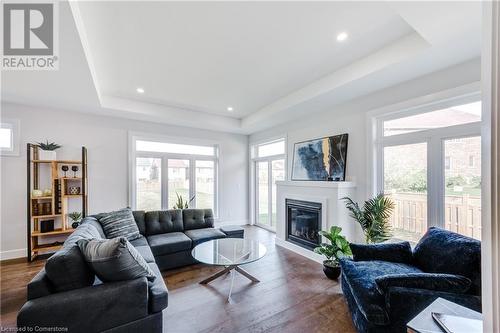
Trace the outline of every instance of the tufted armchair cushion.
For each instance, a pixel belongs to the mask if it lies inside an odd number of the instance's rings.
[[[166,210],[164,211],[154,211],[146,212],[145,215],[146,235],[153,235],[174,232],[183,232],[182,210]]]
[[[212,209],[185,209],[182,211],[184,227],[184,230],[188,230],[206,228],[213,228],[214,224],[214,220],[213,213]]]
[[[469,278],[472,282],[469,292],[475,295],[481,295],[481,245],[480,241],[449,231],[435,227],[431,227],[418,243],[413,252],[414,264],[424,272],[460,275]]]

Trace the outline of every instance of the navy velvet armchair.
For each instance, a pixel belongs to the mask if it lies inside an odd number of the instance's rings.
[[[431,227],[412,251],[408,242],[367,245],[351,244],[353,259],[341,259],[342,275],[342,289],[345,296],[355,325],[358,332],[406,332],[406,323],[439,297],[441,297],[480,312],[481,308],[480,241],[438,228]]]

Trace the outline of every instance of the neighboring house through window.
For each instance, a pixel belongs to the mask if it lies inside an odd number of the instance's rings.
[[[131,136],[132,156],[131,174],[132,192],[131,203],[134,209],[145,210],[155,210],[172,209],[178,200],[178,196],[190,202],[189,208],[210,208],[214,210],[214,214],[218,217],[217,184],[217,176],[219,149],[217,144],[202,145],[198,144],[187,144],[174,142],[174,140]]]
[[[391,197],[395,203],[395,210],[391,222],[395,238],[417,242],[429,226],[437,226],[479,239],[481,238],[481,140],[480,136],[481,102],[474,102],[469,99],[449,102],[445,105],[437,104],[431,109],[420,110],[416,109],[400,113],[393,113],[376,117],[376,154],[377,166],[376,188]]]

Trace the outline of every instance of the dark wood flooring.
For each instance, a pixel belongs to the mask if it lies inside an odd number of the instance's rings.
[[[349,313],[338,282],[327,279],[323,274],[321,265],[275,245],[274,234],[260,228],[248,226],[245,231],[245,237],[259,240],[266,245],[268,251],[265,257],[243,267],[262,281],[254,284],[241,275],[236,275],[231,303],[226,301],[230,285],[230,275],[220,278],[207,285],[199,285],[199,281],[221,269],[202,265],[196,265],[163,272],[163,276],[169,290],[169,306],[164,312],[164,331],[173,333],[190,332],[338,332],[346,333],[355,332]],[[2,264],[0,270],[1,287],[0,296],[1,300],[0,323],[2,327],[14,326],[17,312],[26,299],[26,284],[44,266],[44,261],[40,260],[30,264],[21,261]]]

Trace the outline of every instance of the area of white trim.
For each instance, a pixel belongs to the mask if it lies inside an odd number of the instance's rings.
[[[356,183],[352,181],[337,182],[331,181],[277,181],[276,184],[282,186],[287,186],[302,187],[306,186],[308,187],[331,188],[356,188]]]
[[[484,322],[483,327],[484,332],[500,332],[500,326],[500,151],[500,90],[500,3],[496,1],[483,2],[482,75],[482,97],[483,117],[484,121],[482,131],[482,214],[482,305]]]
[[[7,260],[12,259],[23,258],[27,256],[27,249],[25,248],[20,248],[22,249],[17,249],[2,251],[0,253],[0,260]]]
[[[306,249],[294,244],[278,238],[276,236],[275,240],[275,244],[286,249],[319,263],[322,263],[324,259],[321,255],[317,254],[312,251]]]

